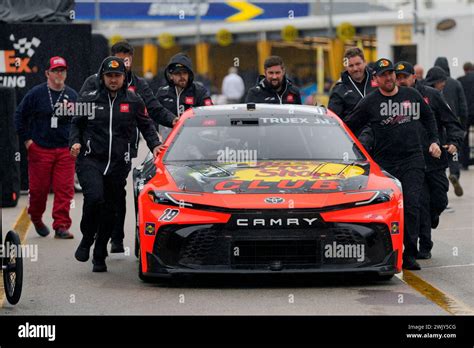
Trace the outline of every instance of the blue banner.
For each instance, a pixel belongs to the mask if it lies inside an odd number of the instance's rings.
[[[201,20],[206,21],[226,20],[237,14],[248,15],[248,20],[257,19],[283,18],[308,16],[309,12],[309,4],[305,3],[294,4],[274,3],[242,3],[239,5],[240,9],[225,3],[200,3],[198,7],[193,3],[176,3],[170,2],[114,2],[100,3],[100,20],[195,20],[198,8],[201,14]],[[95,4],[92,2],[76,2],[75,7],[75,18],[79,20],[95,20]]]

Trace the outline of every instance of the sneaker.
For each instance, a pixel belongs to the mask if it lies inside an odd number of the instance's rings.
[[[449,179],[452,184],[454,188],[455,195],[459,197],[463,195],[463,189],[461,185],[457,176],[451,174],[450,176],[449,174]]]
[[[67,230],[65,229],[57,229],[59,230],[55,230],[55,237],[53,238],[60,239],[73,239],[74,237],[74,235]]]
[[[50,231],[48,227],[42,222],[39,223],[34,225],[36,231],[40,236],[45,237],[49,235],[50,233]]]
[[[124,250],[123,241],[111,241],[111,247],[110,252],[113,253],[122,253],[126,250]]]
[[[75,253],[75,257],[78,261],[83,262],[84,262],[88,261],[90,253],[90,246],[86,246],[84,242],[82,240]]]
[[[105,259],[99,259],[93,258],[92,262],[93,264],[93,272],[107,272],[107,267],[105,261]]]
[[[432,255],[431,256],[431,252],[425,252],[419,251],[417,254],[416,259],[431,259]]]
[[[403,262],[402,268],[408,270],[421,270],[421,266],[416,262],[415,258],[407,258],[409,259],[404,259]]]

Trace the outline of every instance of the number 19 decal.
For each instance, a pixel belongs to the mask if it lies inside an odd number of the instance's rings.
[[[160,215],[159,221],[164,221],[168,222],[172,221],[179,213],[179,210],[175,209],[173,209],[167,208],[161,216]]]

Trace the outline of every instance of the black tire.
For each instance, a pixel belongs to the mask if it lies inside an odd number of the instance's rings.
[[[152,283],[154,282],[154,278],[147,276],[144,275],[142,271],[142,262],[141,260],[140,249],[138,253],[139,263],[139,270],[138,275],[141,280],[146,283]]]
[[[11,305],[17,304],[21,296],[23,277],[23,261],[21,255],[18,255],[19,248],[21,244],[18,234],[13,231],[9,231],[6,236],[4,247],[5,252],[8,251],[3,259],[3,275],[5,294],[8,301]]]

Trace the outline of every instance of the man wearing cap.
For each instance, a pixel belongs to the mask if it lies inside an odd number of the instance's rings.
[[[124,189],[126,179],[131,168],[131,151],[134,134],[137,127],[144,137],[149,148],[155,156],[162,150],[155,126],[147,113],[143,100],[133,92],[128,90],[125,82],[126,70],[123,59],[115,57],[108,57],[103,62],[99,71],[100,81],[100,87],[93,93],[82,94],[79,101],[92,104],[94,113],[87,117],[76,115],[73,119],[69,141],[72,155],[77,157],[77,172],[84,196],[83,213],[81,222],[82,240],[76,251],[75,256],[78,261],[85,262],[89,259],[90,248],[96,239],[93,254],[93,272],[103,272],[107,270],[105,259],[107,255],[107,244],[110,237],[117,209],[116,203]]]
[[[341,78],[336,83],[331,92],[328,105],[328,108],[339,116],[343,120],[347,117],[361,99],[376,89],[377,86],[370,73],[365,60],[363,52],[359,47],[351,47],[346,50],[344,54],[343,63],[345,70],[341,75]]]
[[[438,136],[442,145],[442,156],[438,159],[434,158],[429,154],[427,150],[429,146],[426,132],[423,132],[424,152],[426,167],[422,196],[421,195],[420,215],[419,250],[417,254],[417,259],[427,259],[431,258],[431,251],[433,244],[431,237],[431,229],[436,228],[439,222],[439,217],[448,205],[448,198],[447,193],[449,188],[449,184],[445,171],[448,166],[448,155],[454,155],[463,141],[463,130],[459,121],[450,108],[440,91],[420,83],[417,79],[415,71],[413,67],[409,62],[402,61],[395,64],[395,70],[398,86],[413,87],[420,93],[433,112],[436,120],[438,131]]]
[[[70,207],[74,194],[74,182],[75,162],[69,153],[68,142],[71,119],[57,112],[63,106],[77,100],[77,92],[64,84],[67,77],[67,65],[64,58],[56,56],[50,59],[48,68],[45,73],[47,81],[31,89],[25,96],[16,110],[15,119],[15,125],[20,139],[25,145],[28,154],[29,198],[28,213],[37,233],[44,237],[50,233],[49,228],[42,222],[42,216],[45,210],[48,195],[52,186],[54,194],[53,217],[53,228],[55,232],[55,238],[64,239],[72,239],[74,235],[68,231],[71,225]]]
[[[373,143],[370,151],[373,158],[380,166],[398,179],[401,183],[403,188],[404,210],[404,240],[403,269],[419,270],[421,266],[416,262],[419,225],[420,196],[423,187],[425,163],[422,150],[423,144],[420,138],[420,122],[426,131],[429,145],[429,152],[432,157],[439,158],[441,154],[438,137],[438,132],[435,119],[431,110],[418,91],[409,87],[397,87],[394,66],[390,60],[383,58],[377,61],[374,66],[374,73],[378,89],[361,100],[345,121],[351,130],[357,135],[365,127],[369,126],[373,135]]]
[[[141,78],[132,72],[132,68],[134,53],[133,47],[127,41],[122,41],[114,44],[111,48],[111,55],[123,59],[126,67],[126,78],[125,82],[128,89],[134,92],[142,98],[149,114],[156,126],[160,124],[167,127],[173,127],[177,120],[176,116],[162,105],[158,100],[144,78]],[[117,215],[112,233],[111,242],[111,253],[120,253],[124,252],[123,240],[124,238],[124,226],[126,211],[126,192],[125,187],[117,202],[118,206]],[[100,73],[89,76],[84,83],[79,93],[80,95],[92,92],[99,88],[100,80]],[[134,137],[131,143],[131,158],[137,158],[139,140],[138,129],[136,129]]]
[[[204,86],[194,81],[194,74],[191,59],[186,55],[182,53],[178,53],[171,58],[165,70],[165,75],[168,85],[159,88],[156,95],[161,104],[179,118],[187,109],[192,107],[209,106],[213,104],[208,91]],[[165,127],[160,127],[160,133],[165,140],[172,129]]]

